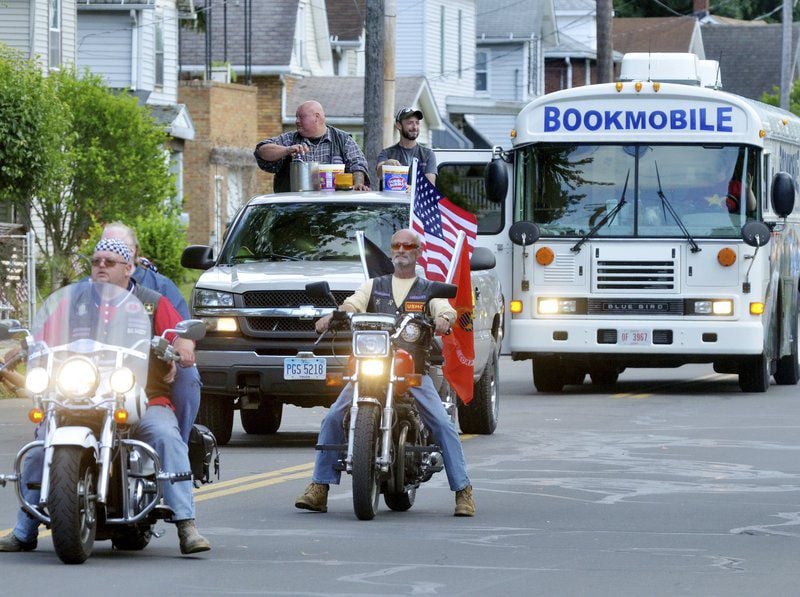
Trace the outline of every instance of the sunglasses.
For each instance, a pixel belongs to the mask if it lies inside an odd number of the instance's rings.
[[[117,264],[127,264],[127,262],[123,261],[116,260],[108,258],[101,257],[99,258],[92,258],[90,262],[93,267],[103,267],[107,266],[109,267],[113,267]]]
[[[390,248],[393,250],[398,250],[402,247],[404,249],[408,251],[418,249],[419,245],[415,243],[398,242],[390,243]]]

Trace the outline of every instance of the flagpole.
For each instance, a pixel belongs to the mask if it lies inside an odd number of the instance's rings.
[[[415,198],[416,184],[416,175],[418,159],[413,157],[409,171],[409,175],[407,188],[407,192],[411,198],[411,208],[409,212],[409,223],[408,228],[411,229],[412,225],[413,211]]]
[[[460,259],[461,252],[463,249],[466,238],[466,234],[463,230],[459,230],[452,258],[445,282],[448,283],[452,283],[456,268]]]
[[[366,252],[364,239],[365,235],[361,229],[356,232],[356,240],[359,251],[360,257],[361,262],[365,280],[369,280],[369,272],[366,261]]]

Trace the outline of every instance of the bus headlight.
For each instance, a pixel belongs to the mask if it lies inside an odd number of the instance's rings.
[[[574,299],[548,298],[540,298],[538,301],[538,314],[573,314],[577,313],[577,301]]]
[[[689,301],[689,308],[686,314],[701,315],[728,316],[733,314],[733,301],[730,299],[698,299]]]

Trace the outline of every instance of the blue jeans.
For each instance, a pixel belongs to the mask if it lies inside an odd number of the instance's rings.
[[[430,430],[437,443],[441,448],[449,486],[452,491],[462,490],[470,483],[466,470],[466,464],[460,439],[429,376],[424,375],[422,386],[409,389],[416,401],[418,411],[424,423]],[[343,428],[343,421],[348,409],[352,403],[353,393],[352,384],[348,383],[344,388],[322,422],[318,440],[318,444],[335,444],[340,445],[346,443],[346,432]],[[312,479],[315,483],[328,484],[340,484],[341,472],[335,468],[339,455],[338,451],[317,451]]]
[[[199,409],[201,396],[200,392],[201,382],[198,369],[194,366],[184,368],[177,365],[177,372],[172,387],[171,400],[175,408],[175,414],[177,418],[181,437],[188,443],[190,433]]]
[[[135,431],[134,437],[148,444],[155,449],[161,459],[162,470],[173,473],[186,472],[191,470],[188,455],[188,446],[180,437],[177,420],[171,409],[160,406],[148,407]],[[183,481],[174,484],[164,483],[164,501],[174,511],[173,522],[195,518],[192,481]],[[28,452],[24,461],[21,482],[21,490],[28,503],[37,504],[40,496],[40,489],[29,489],[27,485],[31,483],[41,484],[44,448],[37,448]],[[26,542],[34,541],[38,534],[39,521],[30,517],[20,508],[13,533],[20,540]],[[36,431],[36,439],[42,439],[44,435],[43,425],[38,425]]]

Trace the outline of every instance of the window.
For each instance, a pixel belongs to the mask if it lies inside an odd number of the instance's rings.
[[[49,64],[50,68],[59,68],[61,64],[62,53],[61,48],[61,0],[50,0],[49,31]]]
[[[299,67],[304,67],[306,63],[305,56],[305,51],[306,47],[305,43],[306,33],[305,26],[306,28],[304,6],[300,4],[297,11],[297,18],[294,39],[294,46],[293,50],[296,62]]]
[[[444,196],[457,205],[475,214],[477,218],[478,234],[496,234],[502,230],[503,219],[503,205],[491,202],[486,198],[484,183],[484,171],[487,164],[483,162],[475,164],[454,163],[450,164],[444,163],[439,165],[437,179],[437,187]]]
[[[155,21],[155,86],[163,86],[164,82],[164,35],[163,26],[164,24],[163,15],[157,15]]]
[[[484,92],[488,90],[488,52],[484,51],[477,51],[475,55],[475,90]]]

